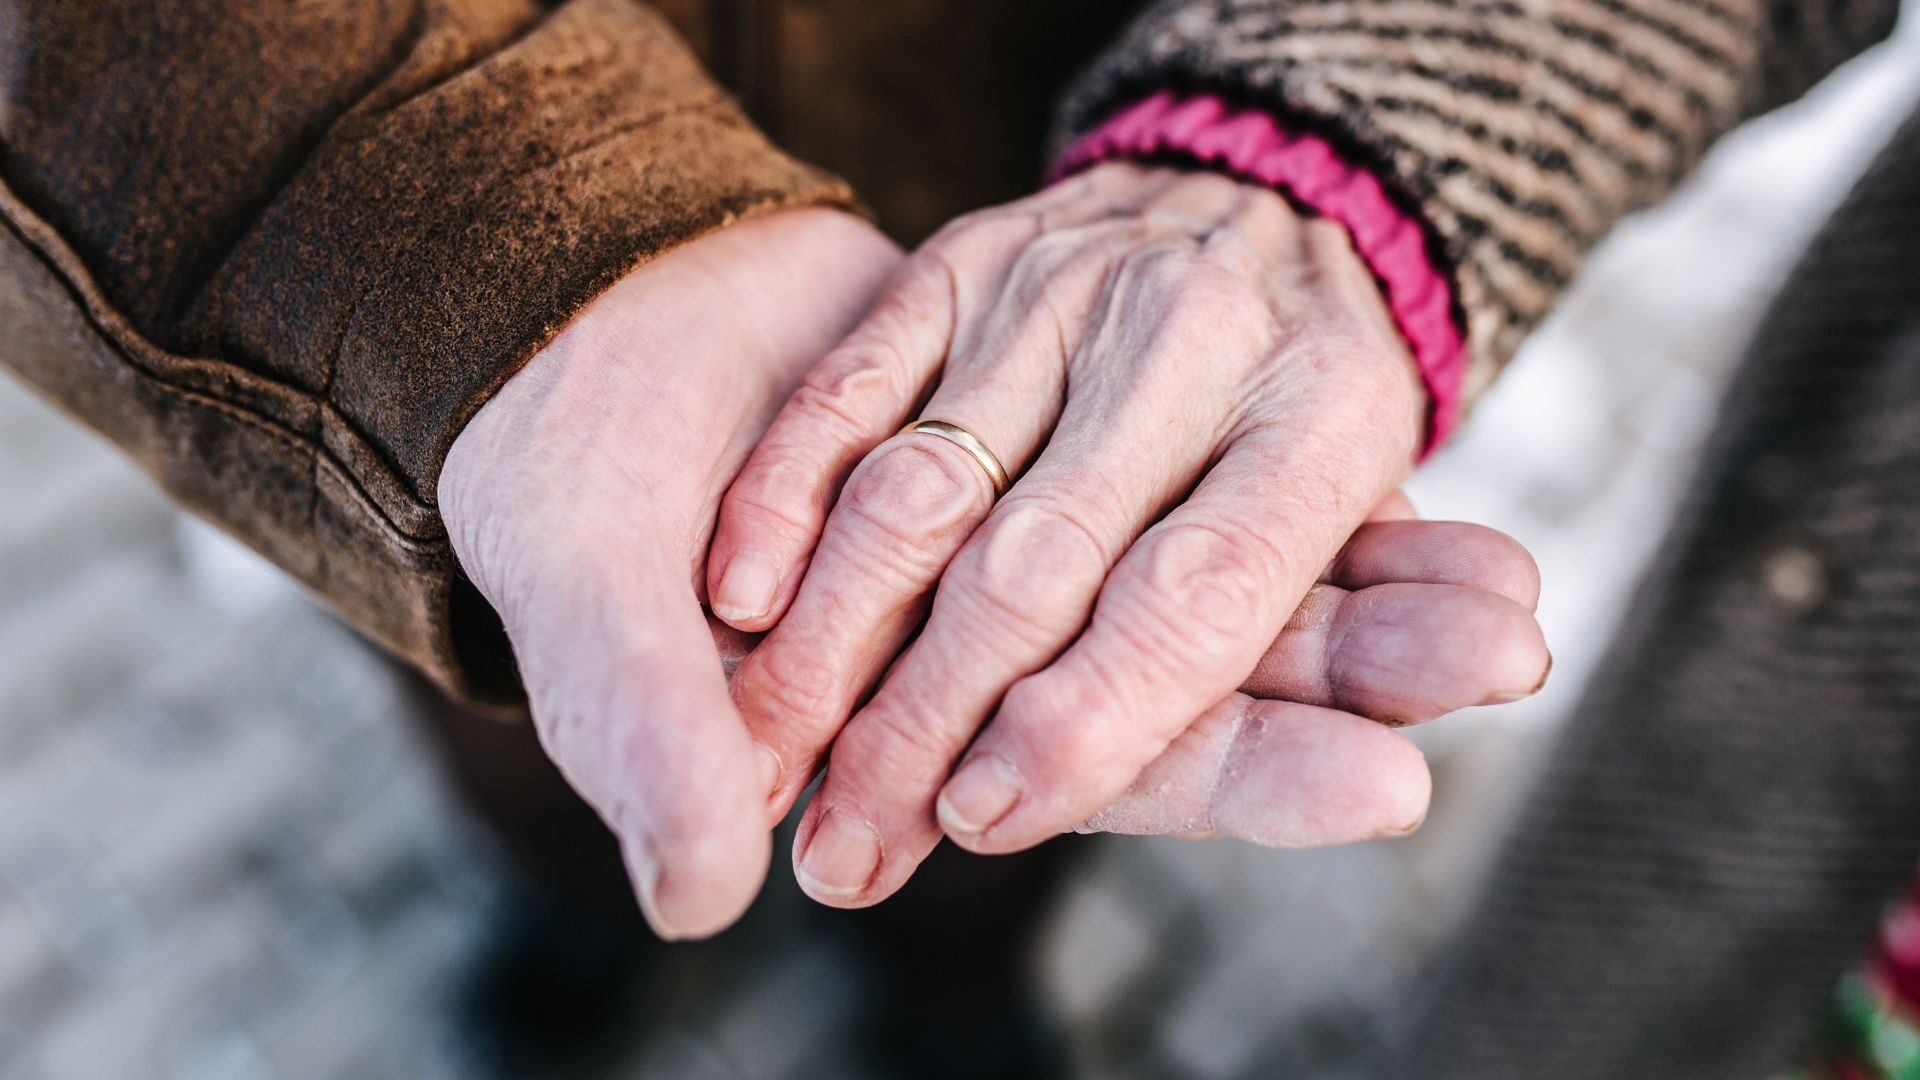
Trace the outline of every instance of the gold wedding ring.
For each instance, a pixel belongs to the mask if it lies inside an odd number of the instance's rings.
[[[1007,472],[997,456],[975,435],[961,426],[943,420],[923,419],[911,423],[903,429],[902,434],[926,434],[947,440],[965,450],[986,472],[993,486],[996,498],[1004,495],[1010,486]]]

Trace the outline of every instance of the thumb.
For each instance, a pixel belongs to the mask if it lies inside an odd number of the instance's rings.
[[[720,657],[684,567],[639,562],[627,553],[575,560],[576,572],[548,575],[554,586],[505,609],[542,743],[567,780],[617,834],[641,908],[658,934],[668,939],[705,938],[729,926],[743,914],[762,885],[771,859],[771,838],[764,821],[762,765],[727,692]]]

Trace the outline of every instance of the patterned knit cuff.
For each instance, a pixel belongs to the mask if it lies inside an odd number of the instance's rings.
[[[1416,362],[1431,399],[1423,458],[1443,443],[1459,421],[1467,357],[1462,330],[1455,319],[1453,290],[1448,276],[1431,258],[1422,222],[1396,206],[1373,174],[1343,160],[1329,143],[1314,135],[1291,131],[1265,110],[1234,107],[1211,95],[1162,92],[1117,112],[1073,145],[1056,164],[1052,178],[1057,180],[1115,158],[1185,159],[1228,171],[1241,179],[1269,185],[1308,210],[1343,225],[1370,266]]]

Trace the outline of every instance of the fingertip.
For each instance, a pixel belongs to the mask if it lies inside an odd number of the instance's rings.
[[[1548,657],[1542,629],[1528,611],[1508,597],[1472,587],[1400,583],[1374,586],[1351,595],[1336,618],[1344,625],[1330,637],[1336,650],[1318,666],[1330,677],[1331,705],[1375,719],[1393,718],[1403,723],[1422,723],[1464,708],[1530,697],[1541,684]]]
[[[1430,811],[1433,792],[1432,773],[1426,757],[1417,745],[1391,728],[1376,725],[1368,732],[1376,744],[1368,756],[1377,768],[1375,786],[1377,827],[1361,839],[1382,839],[1410,835],[1422,827]]]
[[[776,430],[770,430],[724,496],[707,554],[705,577],[709,610],[717,619],[736,629],[751,633],[765,632],[778,623],[793,600],[824,525],[827,498],[825,477],[816,464],[785,449]]]
[[[1354,591],[1392,583],[1452,585],[1474,588],[1504,596],[1532,612],[1537,607],[1541,586],[1538,564],[1521,542],[1493,528],[1465,522],[1401,520],[1371,522],[1358,529],[1335,561],[1326,579]]]
[[[773,845],[764,812],[765,792],[759,781],[760,761],[716,671],[710,674],[692,669],[694,657],[663,654],[623,665],[616,695],[605,715],[615,718],[610,742],[604,746],[595,802],[617,834],[643,914],[662,938],[675,941],[708,938],[732,925],[751,905],[767,875]]]
[[[1057,666],[1015,682],[963,761],[943,785],[935,804],[935,817],[946,838],[973,854],[997,855],[1021,852],[1076,826],[1122,793],[1144,765],[1132,759],[1143,752],[1144,741],[1122,722],[1107,689]]]
[[[1214,829],[1223,834],[1271,847],[1290,848],[1316,847],[1404,835],[1417,829],[1424,820],[1432,795],[1432,778],[1424,755],[1409,739],[1373,721],[1337,711],[1276,703],[1255,704],[1223,766],[1210,817]]]
[[[1528,610],[1504,596],[1488,597],[1486,629],[1480,634],[1490,693],[1482,704],[1507,704],[1533,697],[1545,688],[1553,663],[1543,629]]]
[[[748,548],[736,552],[710,575],[710,606],[714,616],[728,625],[745,632],[764,632],[777,622],[781,606],[783,586],[787,576],[781,562],[764,551]]]
[[[1539,566],[1531,551],[1514,538],[1489,527],[1462,523],[1459,528],[1473,531],[1474,540],[1465,550],[1472,567],[1469,582],[1513,601],[1531,614],[1537,611],[1542,585]]]
[[[964,763],[942,789],[936,801],[936,817],[944,832],[958,843],[980,837],[1002,821],[1013,811],[1023,795],[1025,786],[1017,770],[999,754],[980,754]]]
[[[735,924],[751,906],[764,883],[771,861],[771,833],[758,828],[750,830],[707,830],[701,835],[658,839],[638,834],[622,836],[621,844],[631,881],[645,919],[658,935],[666,941],[694,941],[712,937]]]
[[[1495,691],[1482,701],[1481,705],[1494,706],[1516,703],[1536,696],[1545,690],[1550,681],[1554,663],[1554,659],[1542,636],[1536,651],[1543,662],[1537,661],[1530,657],[1518,659],[1510,665],[1517,671],[1532,668],[1537,664],[1538,674],[1528,689]],[[1520,685],[1516,682],[1508,680],[1509,685]]]
[[[856,909],[870,906],[879,899],[873,892],[885,860],[885,843],[878,829],[853,807],[825,806],[816,800],[795,836],[792,857],[796,881],[804,893],[822,905],[843,909]]]
[[[1403,490],[1396,490],[1380,503],[1368,516],[1367,522],[1382,522],[1418,520],[1420,516],[1416,507]]]

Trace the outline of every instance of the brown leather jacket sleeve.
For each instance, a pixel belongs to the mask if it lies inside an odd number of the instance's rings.
[[[518,693],[509,655],[489,610],[460,579],[434,506],[438,471],[454,438],[487,398],[599,291],[644,259],[745,216],[789,204],[850,202],[845,185],[774,150],[706,76],[658,14],[633,0],[344,0],[318,4],[267,0],[0,0],[0,359],[69,411],[132,453],[183,503],[230,530],[320,593],[355,625],[471,701],[511,700]]]
[[[1666,195],[1720,135],[1756,113],[1797,97],[1834,67],[1888,35],[1899,0],[1354,0],[1159,0],[1078,84],[1062,112],[1061,141],[1091,127],[1116,107],[1157,89],[1201,89],[1272,109],[1341,146],[1352,160],[1371,167],[1405,207],[1427,223],[1440,263],[1452,271],[1471,356],[1465,395],[1486,385],[1569,283],[1588,252],[1623,216]]]

